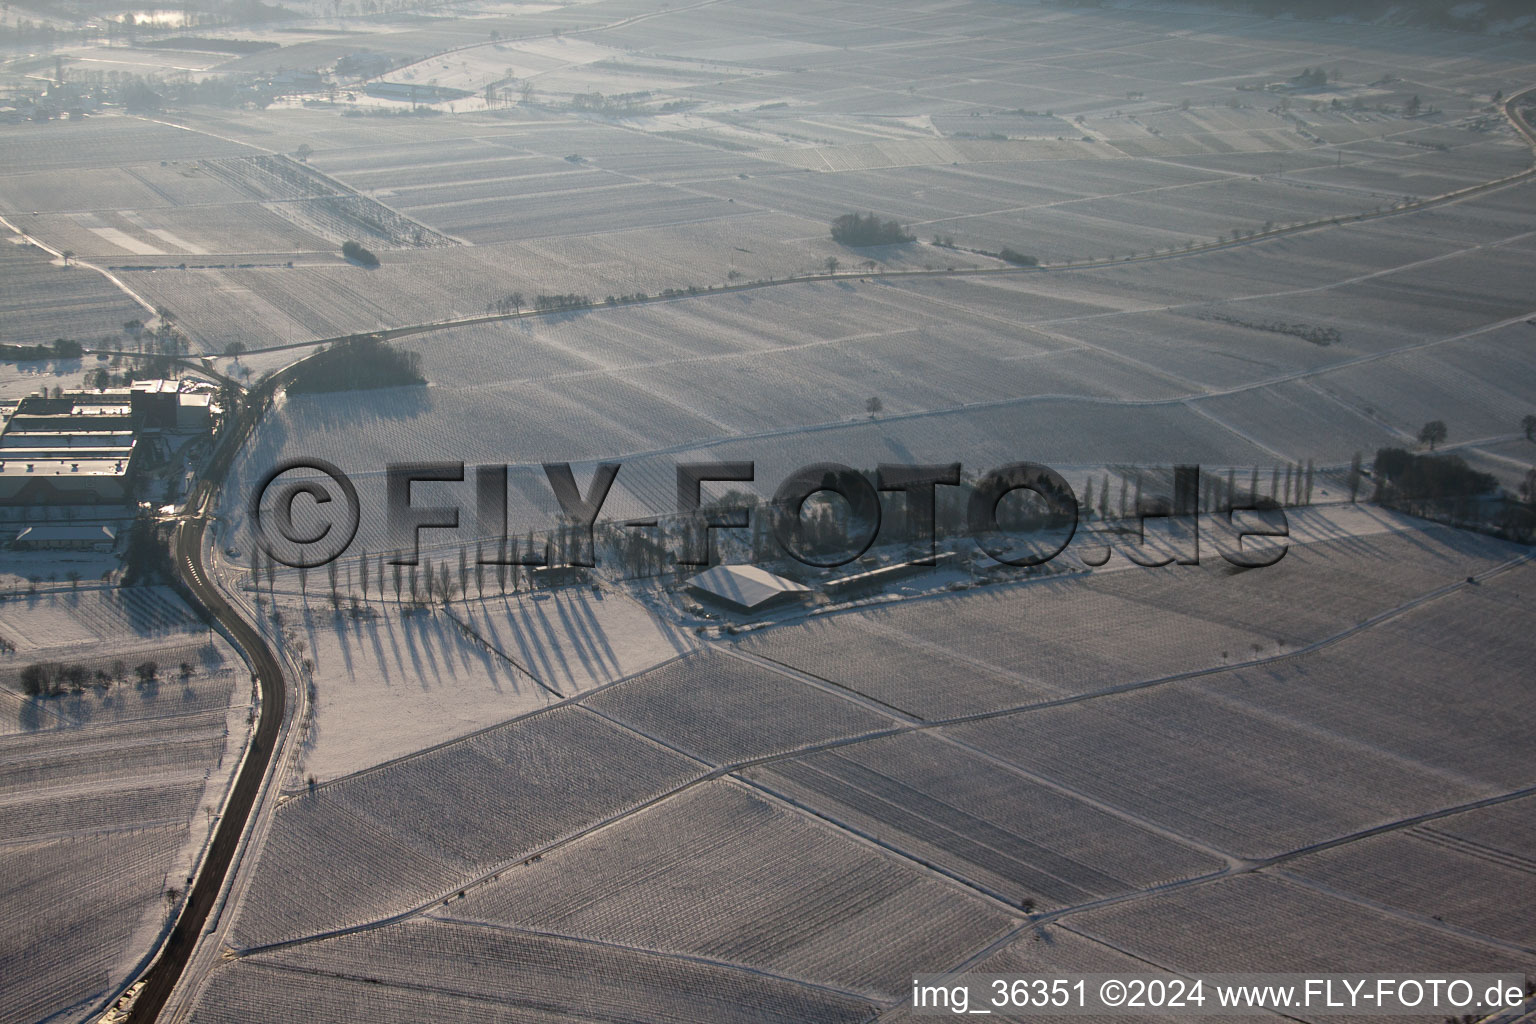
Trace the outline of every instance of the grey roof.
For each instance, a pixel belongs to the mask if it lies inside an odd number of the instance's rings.
[[[781,596],[810,592],[810,588],[767,572],[754,566],[740,565],[719,565],[700,573],[689,580],[689,586],[728,603],[750,610]]]

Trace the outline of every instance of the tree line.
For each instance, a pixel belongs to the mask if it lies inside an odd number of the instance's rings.
[[[23,345],[0,344],[0,360],[19,362],[23,361],[80,359],[83,354],[83,347],[80,342],[72,339],[58,338],[52,342],[27,346]]]
[[[90,685],[103,693],[127,679],[128,669],[124,661],[116,660],[107,668],[91,668],[83,664],[49,661],[30,663],[21,670],[20,682],[26,696],[45,697],[61,695],[66,692],[81,693]],[[160,666],[155,660],[145,660],[132,669],[136,679],[136,689],[152,688],[159,678]],[[179,666],[181,678],[185,683],[194,673],[192,663],[183,661]]]

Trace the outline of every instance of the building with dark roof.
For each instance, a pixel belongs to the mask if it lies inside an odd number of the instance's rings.
[[[130,503],[144,437],[149,434],[193,434],[209,430],[209,396],[180,390],[176,381],[144,381],[125,388],[65,391],[59,397],[33,396],[23,398],[0,430],[0,505],[86,505]]]

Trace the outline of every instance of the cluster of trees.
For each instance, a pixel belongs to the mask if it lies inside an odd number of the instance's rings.
[[[141,513],[135,517],[130,529],[124,553],[124,568],[120,583],[124,587],[149,586],[171,583],[177,579],[171,560],[168,544],[161,534],[161,527],[150,514]]]
[[[570,103],[570,110],[587,111],[609,114],[628,114],[642,112],[644,104],[651,99],[651,93],[645,91],[606,96],[599,92],[573,94]]]
[[[248,105],[264,108],[277,98],[278,90],[253,75],[220,75],[197,79],[168,79],[157,75],[139,76],[107,72],[102,79],[81,78],[86,88],[81,97],[88,101],[118,104],[130,110],[151,112],[169,106],[193,105],[238,108]],[[71,70],[71,85],[75,75],[83,73]]]
[[[505,315],[520,313],[524,303],[524,295],[520,292],[512,292],[488,304],[488,311]]]
[[[1199,477],[1201,494],[1188,496],[1201,510],[1218,511],[1233,507],[1269,509],[1311,505],[1316,471],[1313,459],[1305,462],[1275,464],[1266,475],[1256,466],[1244,475],[1232,468],[1224,477],[1212,472],[1202,472]],[[1086,519],[1127,518],[1139,511],[1171,514],[1176,512],[1176,500],[1164,494],[1144,493],[1144,480],[1142,470],[1119,476],[1118,500],[1112,496],[1113,480],[1107,470],[1097,487],[1091,477],[1087,482],[1079,505]],[[1357,454],[1351,484],[1355,488],[1364,474]]]
[[[23,692],[29,696],[50,696],[64,693],[68,690],[81,693],[92,680],[91,670],[79,664],[66,665],[59,662],[31,663],[22,669],[20,676]],[[102,671],[103,682],[109,682],[110,678]]]
[[[391,590],[397,604],[409,603],[416,606],[434,603],[450,604],[456,597],[468,598],[472,588],[482,599],[493,583],[498,593],[518,592],[525,583],[532,590],[536,582],[533,570],[547,565],[552,551],[565,551],[573,543],[574,527],[564,526],[541,547],[531,531],[521,543],[516,537],[497,545],[493,552],[478,545],[472,559],[467,548],[459,549],[456,566],[447,560],[436,563],[424,556],[418,565],[395,564],[382,554],[376,558],[363,551],[357,560],[355,578],[351,564],[347,566],[344,588],[338,561],[330,563],[327,568],[331,604],[340,612],[343,590],[351,592],[355,579],[365,602],[375,591],[379,600],[386,600]],[[250,573],[253,585],[260,585],[262,570],[260,551],[255,551]],[[269,588],[275,581],[275,564],[268,560],[265,566]],[[307,585],[307,573],[300,571],[301,593]]]
[[[364,108],[350,107],[342,111],[341,117],[357,118],[368,117],[425,117],[440,116],[445,112],[434,107],[426,106],[418,106],[409,108],[404,107],[394,108]]]
[[[126,664],[120,660],[114,662],[109,669],[93,669],[76,663],[44,662],[31,663],[21,670],[20,679],[23,691],[28,696],[56,696],[66,692],[81,693],[90,685],[104,692],[115,683],[121,683],[127,676]],[[159,666],[154,660],[147,660],[134,667],[138,688],[152,685],[158,680]],[[180,667],[183,680],[192,676],[192,665],[184,662]]]
[[[1453,454],[1415,454],[1400,448],[1383,448],[1376,452],[1375,473],[1377,485],[1377,500],[1403,499],[1410,500],[1427,500],[1474,497],[1495,492],[1499,483],[1493,475],[1472,470],[1461,457]]]
[[[914,236],[904,227],[895,220],[882,220],[872,213],[865,214],[851,213],[839,216],[831,222],[831,237],[840,244],[855,247],[908,243],[914,240]]]
[[[191,36],[175,36],[164,39],[137,42],[135,45],[142,48],[159,48],[228,54],[250,54],[279,48],[280,44],[271,41]]]
[[[12,24],[0,23],[0,43],[7,42],[25,43],[36,42],[50,46],[57,40],[67,39],[82,35],[78,30],[58,29],[48,22],[35,22],[29,18],[20,17]]]
[[[1308,67],[1301,73],[1292,78],[1291,82],[1299,88],[1315,88],[1325,86],[1328,81],[1328,74],[1322,67],[1314,68]]]
[[[114,372],[109,368],[102,367],[90,370],[85,373],[83,380],[83,387],[90,389],[103,389],[128,386],[136,379],[132,371]]]
[[[365,248],[358,242],[349,240],[342,244],[342,253],[346,258],[368,267],[376,267],[381,264],[376,254]]]
[[[554,311],[585,308],[592,306],[593,302],[590,296],[576,293],[552,294],[539,293],[534,299],[533,305],[535,309],[543,311]]]
[[[420,371],[420,357],[418,353],[392,347],[375,334],[347,338],[302,362],[287,390],[293,394],[309,394],[418,385],[426,383]]]
[[[957,245],[953,237],[948,235],[943,236],[933,235],[931,244],[935,247],[972,252],[997,258],[1009,263],[1019,266],[1031,267],[1038,266],[1040,261],[1037,257],[1023,253],[1010,247],[1005,247],[999,252],[991,252],[987,250],[971,248],[965,248]]]
[[[1017,251],[1008,247],[1004,247],[997,256],[1004,261],[1015,265],[1033,267],[1039,264],[1038,258]]]
[[[152,332],[145,331],[139,321],[129,321],[124,327],[132,335],[135,346],[139,352],[148,354],[175,357],[186,355],[190,347],[189,338],[174,324],[171,312],[162,306],[157,311],[161,321],[158,327]]]
[[[1255,321],[1219,314],[1208,314],[1203,318],[1255,330],[1283,334],[1295,337],[1323,347],[1341,343],[1341,332],[1335,327],[1319,326],[1302,322],[1268,321]]]
[[[56,360],[80,359],[83,353],[83,348],[79,341],[69,339],[59,338],[50,343],[27,346],[19,345],[0,345],[0,360],[11,361]]]
[[[154,332],[146,331],[144,323],[137,319],[124,322],[123,329],[128,338],[126,346],[121,337],[103,336],[98,347],[102,349],[131,348],[139,352],[138,356],[121,353],[113,354],[109,365],[95,367],[86,371],[83,378],[83,387],[101,389],[128,386],[137,380],[169,378],[174,375],[174,360],[185,355],[189,347],[188,338],[173,324],[171,311],[161,308],[161,324]],[[62,358],[80,358],[69,354],[77,343],[65,342]],[[61,342],[54,342],[55,350]],[[104,354],[97,359],[107,359]]]

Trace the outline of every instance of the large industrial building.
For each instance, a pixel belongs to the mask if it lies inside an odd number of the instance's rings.
[[[119,505],[131,502],[133,484],[144,460],[145,444],[155,437],[205,433],[210,427],[210,394],[186,389],[192,384],[164,380],[139,382],[124,388],[65,391],[59,397],[33,396],[22,399],[0,432],[0,505]]]

